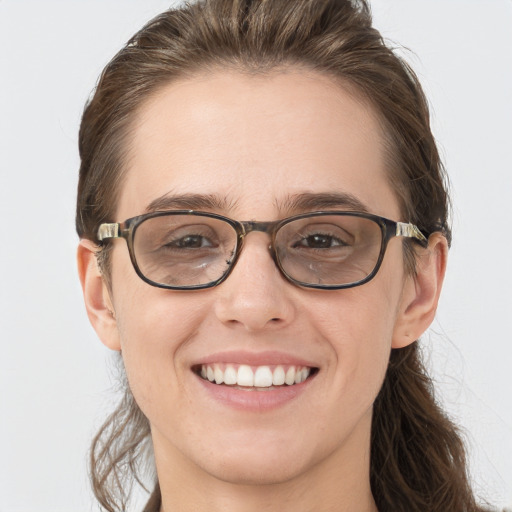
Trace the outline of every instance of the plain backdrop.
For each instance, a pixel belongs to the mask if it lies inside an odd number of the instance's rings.
[[[83,512],[97,510],[88,487],[86,464],[89,441],[115,399],[111,354],[98,341],[86,318],[75,267],[74,201],[78,167],[77,134],[81,112],[103,66],[141,24],[169,6],[169,0],[95,0],[81,1],[0,0],[0,338],[0,512]],[[387,38],[408,48],[400,50],[418,73],[431,103],[433,127],[452,182],[454,239],[444,293],[436,321],[424,338],[441,400],[464,429],[469,443],[475,485],[479,493],[499,506],[512,505],[512,335],[512,228],[510,206],[512,195],[512,0],[373,0],[374,22]]]

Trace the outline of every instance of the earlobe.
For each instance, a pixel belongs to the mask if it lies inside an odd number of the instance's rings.
[[[78,272],[83,292],[86,309],[90,321],[101,341],[112,350],[121,351],[119,335],[110,293],[98,267],[96,255],[97,247],[93,242],[84,239],[80,241],[77,253]]]
[[[447,239],[440,233],[433,233],[429,238],[428,247],[419,251],[416,260],[416,273],[406,278],[402,297],[393,335],[392,348],[402,348],[417,340],[427,329],[434,319],[446,269],[448,248]]]

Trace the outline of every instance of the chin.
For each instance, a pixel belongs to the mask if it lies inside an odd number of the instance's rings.
[[[221,442],[222,449],[218,444],[217,449],[211,450],[207,461],[202,460],[200,465],[204,471],[222,481],[243,485],[267,485],[283,483],[293,479],[306,471],[308,467],[314,465],[314,461],[307,455],[307,448],[304,442],[293,442],[292,438],[285,439],[281,436],[264,440],[264,435],[257,437],[253,435],[242,444],[241,439],[233,440],[229,447]]]
[[[270,485],[284,483],[294,479],[305,471],[304,464],[297,461],[287,460],[282,460],[277,464],[273,461],[264,460],[244,459],[239,457],[235,460],[223,460],[219,463],[202,468],[208,473],[219,480],[229,483],[239,485]]]

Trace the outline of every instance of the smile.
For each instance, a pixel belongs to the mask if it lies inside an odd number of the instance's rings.
[[[255,366],[217,363],[219,364],[203,364],[196,368],[196,373],[203,379],[218,385],[226,385],[248,390],[248,389],[255,390],[259,389],[268,390],[281,386],[292,386],[306,381],[312,374],[316,372],[316,368],[301,366],[267,365]]]

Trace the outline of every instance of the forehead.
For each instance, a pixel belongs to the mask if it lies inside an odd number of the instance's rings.
[[[247,218],[269,219],[278,215],[279,205],[297,194],[325,194],[330,192],[353,195],[373,213],[390,216],[399,215],[396,198],[389,184],[385,164],[383,139],[377,116],[367,104],[345,88],[324,75],[298,70],[283,70],[263,75],[252,75],[225,71],[203,74],[166,85],[144,104],[137,113],[130,143],[126,178],[120,194],[118,220],[143,213],[147,206],[163,195],[206,194],[221,198],[229,213]]]

